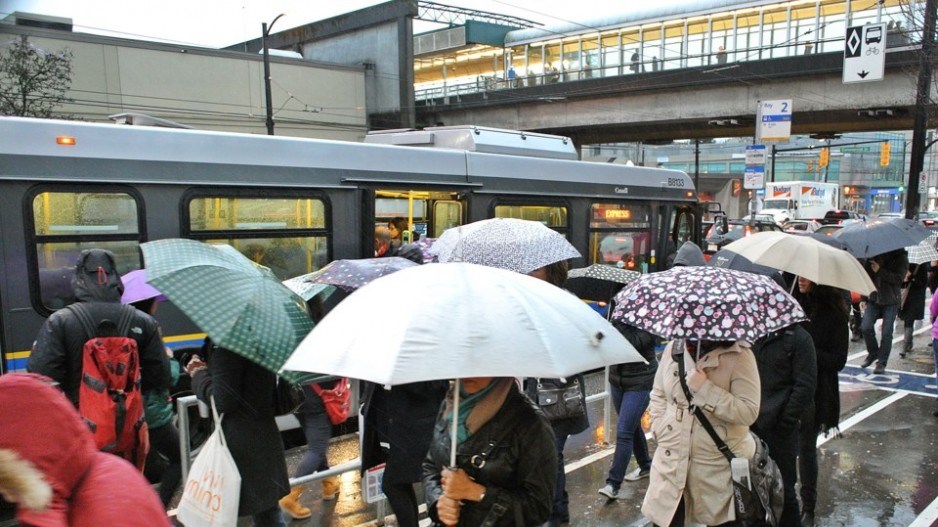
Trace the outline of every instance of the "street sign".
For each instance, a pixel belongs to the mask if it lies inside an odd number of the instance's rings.
[[[885,23],[851,27],[847,29],[844,54],[843,75],[843,83],[850,83],[880,81],[884,76],[884,69],[887,31]]]
[[[765,145],[747,145],[745,152],[745,165],[765,165],[767,157],[766,154],[766,149]]]
[[[761,189],[765,187],[765,170],[763,166],[746,166],[744,173],[744,189]]]
[[[757,112],[756,141],[760,143],[776,143],[787,142],[790,138],[792,114],[792,99],[785,100],[759,101]]]

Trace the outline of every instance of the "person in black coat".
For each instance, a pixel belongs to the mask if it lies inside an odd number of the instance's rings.
[[[364,417],[364,428],[362,432],[362,475],[368,469],[385,462],[385,471],[382,480],[382,488],[400,527],[418,527],[418,503],[414,485],[422,480],[422,464],[429,448],[437,416],[449,387],[449,381],[441,380],[397,385],[388,389],[371,382],[364,382],[361,412]],[[388,449],[383,448],[381,443],[387,443]]]
[[[767,443],[771,456],[776,462],[781,473],[784,490],[784,506],[779,523],[779,527],[797,527],[801,526],[798,499],[795,487],[797,476],[797,462],[800,420],[814,398],[817,384],[817,360],[812,336],[801,325],[794,325],[772,333],[758,340],[753,346],[753,352],[758,366],[761,388],[761,400],[759,414],[752,430]]]
[[[802,324],[811,336],[814,343],[817,362],[817,383],[813,404],[809,405],[802,417],[800,431],[799,475],[801,484],[800,491],[802,506],[802,523],[804,527],[814,527],[814,512],[817,496],[818,467],[816,453],[816,440],[819,432],[828,433],[832,429],[836,430],[840,416],[839,382],[838,375],[847,363],[849,342],[848,315],[842,292],[829,286],[818,285],[800,276],[794,295],[808,316],[808,320]]]
[[[930,265],[927,261],[926,263],[911,265],[901,288],[908,290],[906,298],[899,309],[898,318],[904,322],[904,337],[903,348],[899,356],[905,358],[912,350],[914,327],[915,322],[924,319],[925,301],[925,293]]]
[[[546,521],[550,515],[554,493],[556,456],[551,428],[545,417],[520,390],[514,378],[460,378],[459,412],[456,417],[457,435],[456,468],[450,470],[453,420],[453,398],[451,392],[437,418],[429,451],[423,464],[423,480],[429,517],[438,525],[473,527],[484,525],[494,527],[536,526]]]
[[[275,420],[276,414],[274,401],[277,381],[276,375],[250,360],[227,349],[215,346],[207,338],[200,355],[206,356],[207,365],[198,354],[190,360],[186,368],[192,378],[192,387],[199,400],[208,404],[213,397],[218,413],[223,416],[222,425],[227,445],[242,478],[238,516],[252,516],[256,527],[281,527],[285,526],[278,501],[290,492],[283,443]]]

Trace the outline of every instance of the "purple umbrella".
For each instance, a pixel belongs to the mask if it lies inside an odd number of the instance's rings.
[[[695,340],[741,340],[751,343],[765,335],[806,319],[805,313],[795,299],[768,277],[717,267],[704,266],[700,267],[676,267],[668,271],[644,275],[628,285],[615,296],[616,305],[611,318],[668,339],[681,338]]]
[[[318,271],[310,274],[305,281],[312,283],[333,285],[347,291],[353,291],[382,276],[410,267],[420,265],[413,261],[400,257],[384,257],[380,258],[354,259],[342,259],[333,261]]]
[[[147,278],[147,274],[145,269],[138,269],[127,273],[121,277],[124,287],[124,291],[121,298],[122,303],[129,304],[150,299],[154,299],[158,302],[167,300],[162,293],[146,282]]]

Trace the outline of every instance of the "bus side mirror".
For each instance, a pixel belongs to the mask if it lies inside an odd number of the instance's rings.
[[[720,235],[724,235],[729,231],[727,219],[725,215],[721,215],[714,219],[717,226],[717,231]]]

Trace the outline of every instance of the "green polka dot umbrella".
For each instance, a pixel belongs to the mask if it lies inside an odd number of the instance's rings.
[[[209,244],[185,239],[166,239],[141,244],[149,283],[160,291],[210,337],[216,344],[239,354],[274,372],[278,372],[292,352],[313,327],[304,301],[284,285],[265,267],[257,265],[230,246]],[[291,378],[290,372],[285,372],[286,377]]]

